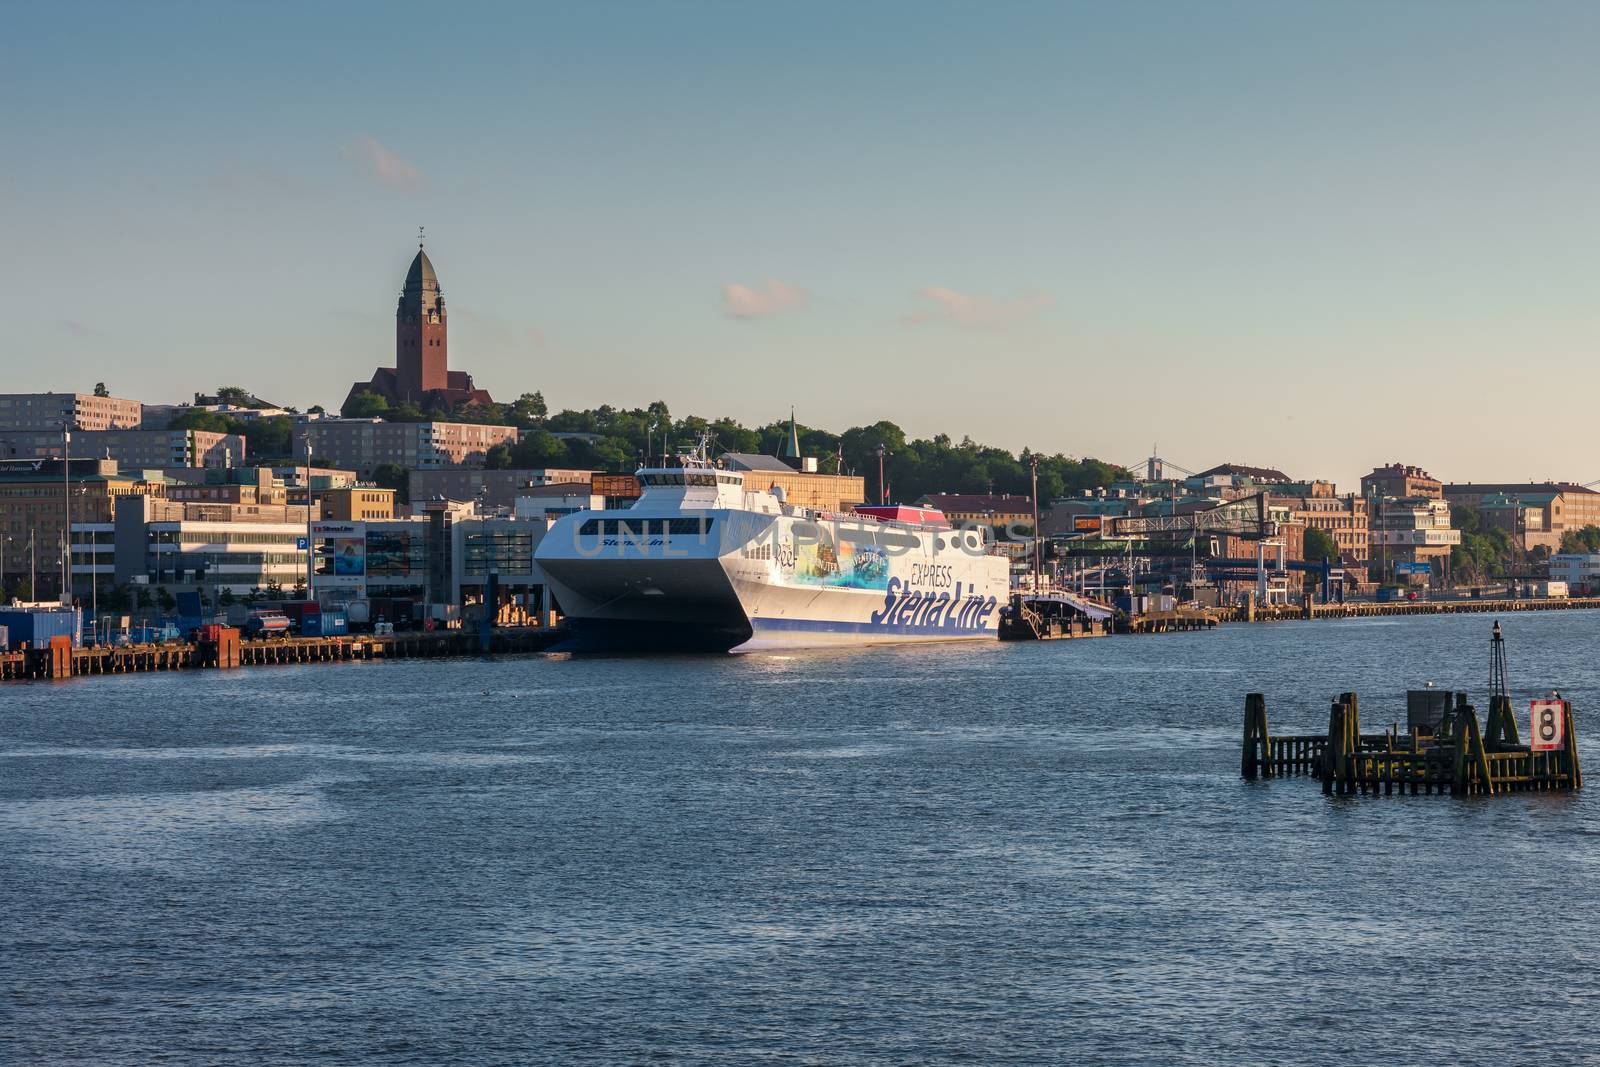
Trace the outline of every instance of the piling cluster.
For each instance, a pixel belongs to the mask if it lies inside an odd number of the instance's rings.
[[[1536,749],[1521,742],[1509,696],[1491,696],[1488,718],[1483,728],[1465,693],[1454,693],[1454,703],[1430,734],[1414,728],[1402,736],[1394,729],[1368,734],[1361,731],[1358,695],[1346,692],[1331,704],[1327,734],[1271,735],[1264,694],[1248,694],[1245,704],[1241,774],[1247,780],[1293,776],[1318,777],[1325,795],[1378,794],[1497,795],[1510,792],[1581,789],[1582,778],[1571,702],[1559,702],[1563,728],[1559,748]]]

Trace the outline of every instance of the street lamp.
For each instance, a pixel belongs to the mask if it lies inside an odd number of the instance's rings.
[[[483,582],[483,597],[482,601],[485,623],[488,624],[490,607],[489,603],[491,559],[490,536],[488,532],[486,503],[489,490],[487,484],[480,484],[476,494],[476,502],[480,525],[480,544],[479,548]]]
[[[305,495],[306,563],[306,598],[308,602],[315,601],[314,587],[315,548],[312,537],[312,489],[311,484],[312,446],[310,430],[303,430],[300,436],[305,446]]]
[[[63,445],[62,461],[63,467],[63,515],[62,538],[62,573],[61,600],[64,605],[71,604],[71,567],[70,563],[71,543],[71,532],[70,442],[73,423],[70,419],[62,422]]]

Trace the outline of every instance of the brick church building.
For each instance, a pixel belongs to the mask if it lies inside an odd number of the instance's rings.
[[[371,392],[383,396],[391,406],[412,402],[426,409],[449,410],[492,402],[489,392],[475,388],[470,373],[448,369],[447,311],[435,270],[421,245],[410,266],[396,311],[396,366],[376,369],[370,381],[354,383],[344,404],[346,411],[361,393]]]

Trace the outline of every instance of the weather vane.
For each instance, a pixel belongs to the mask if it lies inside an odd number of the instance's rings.
[[[418,229],[419,249],[423,248],[424,236],[424,227],[419,225]]]

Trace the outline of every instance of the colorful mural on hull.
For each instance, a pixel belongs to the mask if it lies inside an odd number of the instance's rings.
[[[889,577],[889,557],[880,547],[844,541],[838,544],[823,540],[797,544],[795,552],[794,580],[802,584],[875,590],[885,590]]]

